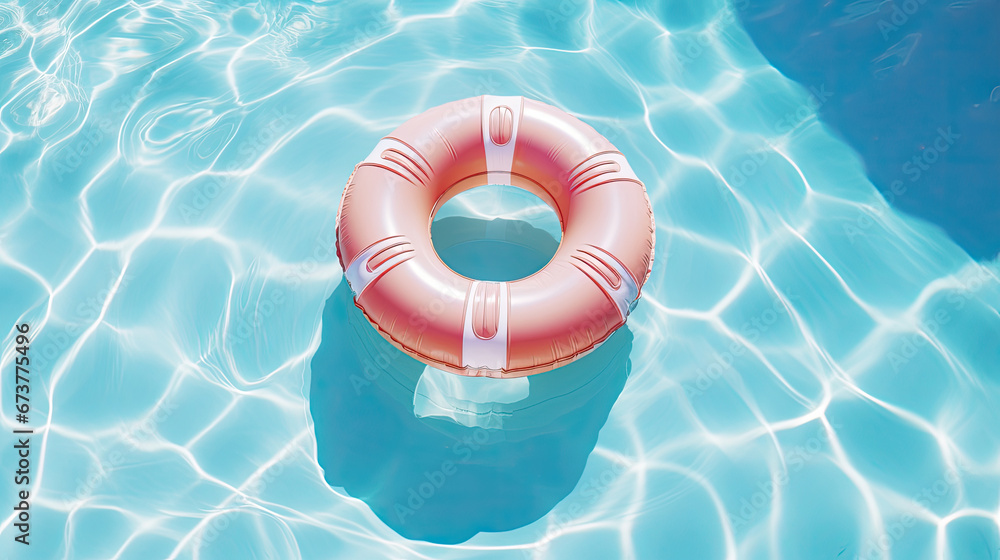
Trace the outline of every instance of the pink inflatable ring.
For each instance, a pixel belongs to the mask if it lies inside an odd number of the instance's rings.
[[[468,376],[519,377],[551,370],[595,348],[624,323],[651,271],[654,247],[654,221],[647,194],[622,153],[590,126],[554,107],[521,97],[482,96],[448,103],[415,116],[379,142],[369,156],[355,167],[342,197],[337,224],[337,253],[358,307],[382,335],[406,353],[433,367]],[[456,274],[441,261],[432,244],[429,226],[438,208],[456,194],[483,184],[504,184],[526,189],[548,203],[558,213],[563,232],[560,246],[550,262],[536,274],[511,282],[478,281]]]

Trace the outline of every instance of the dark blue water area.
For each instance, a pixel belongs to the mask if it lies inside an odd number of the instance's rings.
[[[444,416],[416,416],[414,401],[425,366],[384,340],[355,305],[348,285],[342,280],[324,306],[321,343],[311,363],[310,407],[316,433],[318,461],[329,485],[365,502],[386,525],[403,537],[444,544],[462,543],[478,533],[508,531],[539,520],[577,486],[602,428],[629,375],[632,334],[625,325],[591,353],[555,370],[519,380],[528,384],[527,396],[515,402],[480,402],[474,404],[502,422],[502,426],[465,425]],[[512,245],[494,253],[491,262],[481,262],[484,274],[522,272],[543,266],[557,242],[550,236],[540,241],[530,224],[491,224],[488,230],[505,233]],[[449,218],[450,223],[435,226],[435,243],[450,263],[468,266],[483,253],[468,250],[469,232],[485,231],[484,224],[464,224],[465,218]],[[476,380],[508,384],[517,380]],[[454,234],[453,242],[443,238]],[[471,255],[464,264],[462,255]]]
[[[993,258],[1000,250],[1000,13],[999,0],[867,0],[819,2],[812,0],[733,0],[742,22],[760,51],[785,75],[816,91],[824,90],[831,93],[819,109],[821,119],[862,155],[870,179],[894,207],[939,225],[975,259]]]

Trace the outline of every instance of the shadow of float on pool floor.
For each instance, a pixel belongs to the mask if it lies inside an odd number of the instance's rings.
[[[353,303],[349,287],[342,281],[326,304],[323,315],[322,342],[311,364],[310,406],[316,431],[318,460],[328,484],[364,501],[383,522],[403,537],[445,544],[460,543],[483,531],[506,531],[524,526],[544,516],[577,485],[600,430],[624,386],[630,367],[631,332],[624,326],[593,352],[559,369],[527,378],[528,396],[514,403],[497,403],[493,408],[503,425],[501,429],[466,426],[440,417],[417,418],[414,412],[414,392],[425,366],[399,351],[379,335]],[[517,380],[489,380],[501,383]]]

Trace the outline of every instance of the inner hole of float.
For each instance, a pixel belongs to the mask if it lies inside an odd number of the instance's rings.
[[[562,231],[559,219],[555,211],[539,197],[521,188],[505,185],[486,185],[473,188],[454,196],[438,209],[431,224],[431,234],[434,247],[440,258],[450,269],[465,277],[482,281],[512,281],[527,277],[539,271],[552,259],[561,241]]]

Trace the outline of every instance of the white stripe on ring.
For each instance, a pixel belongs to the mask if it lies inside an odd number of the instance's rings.
[[[481,110],[483,143],[485,151],[488,184],[510,185],[514,152],[523,106],[523,96],[498,96],[484,95]]]
[[[508,353],[508,333],[509,287],[506,282],[490,282],[472,281],[466,301],[463,334],[462,361],[464,367],[485,369],[498,371],[507,367]]]
[[[412,258],[415,254],[412,244],[402,234],[382,239],[374,243],[358,254],[348,266],[345,275],[350,286],[356,297],[360,297],[364,290],[375,281],[396,266]]]
[[[607,296],[615,305],[623,321],[627,318],[633,303],[637,299],[639,292],[638,284],[626,267],[611,253],[594,245],[585,245],[572,253],[573,264],[593,281]]]

